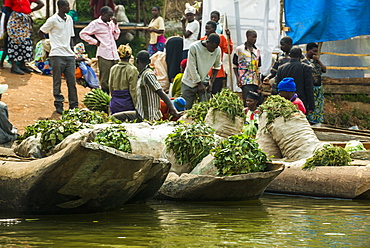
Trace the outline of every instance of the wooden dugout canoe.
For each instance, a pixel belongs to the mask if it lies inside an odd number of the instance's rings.
[[[69,145],[64,149],[53,155],[45,158],[24,162],[3,160],[0,164],[0,209],[2,213],[7,212],[31,214],[55,214],[76,213],[97,212],[113,210],[121,207],[133,197],[144,181],[154,178],[148,175],[153,166],[153,157],[125,153],[118,150],[94,143],[77,142]],[[168,173],[169,165],[162,165],[164,173]],[[145,197],[149,197],[154,193],[149,192]]]
[[[284,170],[284,164],[269,163],[266,169],[266,172],[260,172],[221,177],[206,175],[196,175],[184,173],[179,176],[174,173],[170,173],[166,180],[156,195],[156,199],[175,200],[211,201],[234,201],[256,199],[261,196],[270,182]]]
[[[287,194],[301,195],[319,197],[343,198],[348,199],[370,199],[370,166],[328,166],[316,167],[312,170],[302,170],[300,166],[285,166],[285,170],[270,183],[266,190],[268,192]]]

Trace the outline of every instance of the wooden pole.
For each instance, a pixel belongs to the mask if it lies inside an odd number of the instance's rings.
[[[284,6],[284,0],[280,0],[280,15],[279,19],[280,25],[280,35],[283,30],[283,22]]]
[[[230,89],[233,93],[233,74],[231,58],[231,52],[232,52],[230,48],[230,40],[226,36],[227,40],[228,55],[229,69],[230,85]],[[230,28],[228,26],[227,16],[225,12],[224,16],[225,20],[225,29],[226,29]]]
[[[56,5],[56,0],[53,0],[53,13],[56,13],[57,12]]]
[[[50,16],[50,0],[46,0],[46,18],[47,20]]]
[[[167,4],[167,0],[165,0],[164,3],[162,15],[163,19],[165,19],[166,15]]]
[[[319,42],[318,45],[318,54],[317,55],[319,59],[321,55],[321,53],[323,42]]]

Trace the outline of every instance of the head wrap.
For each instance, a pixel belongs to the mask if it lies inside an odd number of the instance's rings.
[[[247,95],[247,98],[253,99],[254,100],[258,100],[256,101],[260,100],[260,96],[257,92],[249,91]]]
[[[129,44],[125,45],[120,45],[117,50],[120,58],[124,59],[125,58],[130,58],[132,54],[132,50],[130,46],[129,45]]]
[[[173,104],[178,111],[184,111],[185,109],[186,104],[186,100],[184,98],[180,97],[177,98],[173,100],[172,99]]]
[[[282,91],[295,92],[296,90],[296,85],[294,81],[294,78],[288,77],[286,78],[284,78],[278,85],[278,91]]]
[[[84,57],[83,56],[83,55],[85,52],[85,47],[83,43],[79,43],[75,45],[74,48],[75,57],[78,58]]]
[[[187,59],[183,59],[180,63],[180,67],[184,69],[186,68],[187,64]]]
[[[185,12],[184,10],[185,15],[189,13],[191,13],[195,15],[196,13],[196,9],[188,3],[186,3],[185,6]]]
[[[8,84],[0,84],[0,94],[1,94],[5,93],[8,89]]]

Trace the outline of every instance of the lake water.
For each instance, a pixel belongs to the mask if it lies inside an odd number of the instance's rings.
[[[0,215],[0,247],[370,247],[370,201],[359,201],[309,198],[293,196],[273,195],[265,194],[258,200],[239,202],[184,202],[154,201],[141,205],[128,205],[119,211],[106,213],[79,215],[47,216],[34,216]]]

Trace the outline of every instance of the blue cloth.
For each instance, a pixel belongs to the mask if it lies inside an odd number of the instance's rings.
[[[284,5],[286,27],[290,27],[291,31],[287,32],[287,35],[293,38],[293,44],[306,44],[310,42],[322,42],[348,39],[360,35],[370,35],[370,5],[369,0],[339,0],[312,0],[308,1],[304,0],[285,0]]]
[[[134,105],[129,89],[124,89],[126,90],[115,90],[111,92],[112,97],[110,103],[109,103],[111,114],[113,114],[126,111],[134,111],[135,109]]]
[[[83,61],[79,63],[79,68],[81,69],[83,78],[86,80],[87,84],[88,87],[93,89],[95,88],[99,88],[99,81],[93,69],[88,65],[84,62]]]
[[[282,80],[281,81],[278,85],[278,91],[296,92],[296,85],[294,81],[294,78],[288,77],[287,77]]]

